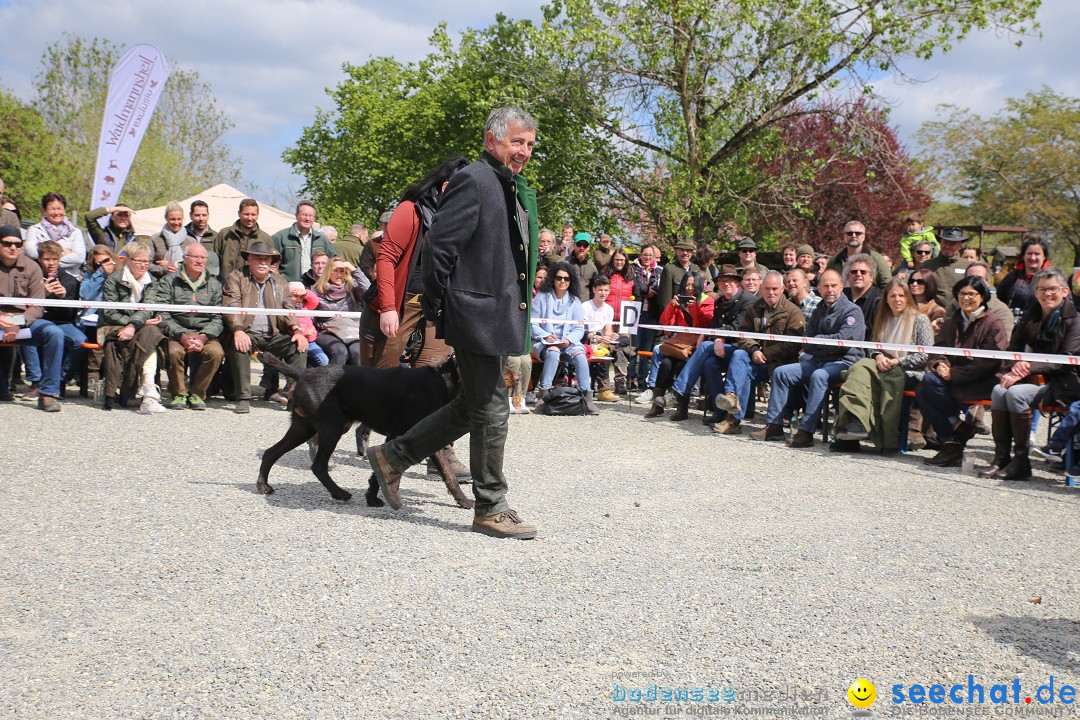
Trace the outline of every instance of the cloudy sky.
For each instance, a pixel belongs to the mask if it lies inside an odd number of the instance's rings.
[[[361,63],[371,56],[391,55],[403,61],[420,59],[428,50],[426,41],[437,21],[447,20],[452,31],[488,25],[498,10],[519,17],[538,18],[544,0],[521,0],[513,5],[495,0],[351,0],[265,0],[259,3],[238,3],[231,0],[190,0],[183,5],[152,0],[117,0],[102,5],[81,0],[0,0],[0,27],[5,28],[5,42],[0,45],[0,83],[27,99],[43,50],[67,32],[108,38],[120,45],[144,42],[156,45],[174,62],[197,71],[211,84],[236,126],[226,139],[242,158],[245,190],[257,185],[268,200],[283,202],[298,192],[303,182],[280,159],[281,151],[295,142],[302,128],[313,119],[316,108],[329,105],[324,89],[340,82],[342,62]],[[892,107],[892,119],[907,140],[923,121],[934,118],[936,104],[949,101],[988,116],[1001,107],[1002,99],[1047,85],[1062,93],[1080,95],[1080,3],[1075,0],[1044,0],[1039,16],[1043,38],[1027,38],[1021,48],[990,33],[973,36],[951,53],[926,63],[909,62],[903,70],[924,82],[908,85],[883,76],[875,86]]]

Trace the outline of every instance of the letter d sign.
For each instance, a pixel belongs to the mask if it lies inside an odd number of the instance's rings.
[[[641,311],[642,302],[623,302],[621,305],[621,312],[619,332],[635,335]]]

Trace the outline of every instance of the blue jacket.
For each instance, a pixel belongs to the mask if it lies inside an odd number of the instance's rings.
[[[569,302],[562,313],[556,313],[553,308],[556,300],[553,292],[543,292],[537,294],[533,300],[532,311],[535,317],[545,319],[563,319],[580,321],[583,317],[583,309],[581,301],[575,296],[569,298]],[[572,345],[580,343],[584,334],[584,325],[576,323],[545,323],[532,325],[532,334],[534,342],[539,342],[549,335],[553,335],[561,339],[568,339]]]
[[[865,323],[862,310],[851,300],[842,293],[830,307],[824,301],[820,302],[813,312],[806,328],[806,337],[812,337],[862,341],[865,337]],[[803,348],[805,353],[818,363],[841,361],[851,366],[865,355],[861,348],[847,348],[818,345],[808,345]]]

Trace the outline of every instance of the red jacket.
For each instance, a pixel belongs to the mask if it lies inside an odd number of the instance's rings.
[[[605,302],[613,307],[615,321],[617,324],[621,316],[621,303],[634,300],[634,285],[633,280],[626,280],[620,275],[615,272],[610,275],[611,286],[610,284],[611,291]]]
[[[403,308],[405,292],[409,271],[414,261],[414,255],[420,224],[415,205],[412,201],[402,201],[394,211],[384,232],[376,261],[376,275],[377,295],[370,305],[378,313],[395,310],[400,314]]]
[[[691,306],[689,312],[693,321],[693,327],[699,327],[706,328],[711,326],[715,308],[713,296],[705,296],[703,300]],[[686,318],[682,308],[668,304],[662,313],[660,319],[660,324],[667,325],[685,326]]]

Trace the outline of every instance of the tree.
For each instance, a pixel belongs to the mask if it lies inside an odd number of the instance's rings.
[[[895,256],[902,229],[900,221],[905,212],[927,210],[932,198],[915,177],[914,162],[896,138],[895,131],[887,122],[887,111],[862,99],[850,105],[826,103],[778,123],[768,157],[762,157],[758,176],[765,179],[744,202],[751,210],[750,226],[758,233],[810,245],[822,252],[836,252],[842,244],[840,230],[847,221],[857,219],[867,226],[867,240],[872,248]]]
[[[123,190],[123,200],[134,207],[154,205],[189,195],[211,184],[237,181],[239,174],[239,162],[224,142],[223,136],[232,126],[214,97],[211,87],[202,81],[196,71],[186,70],[170,62],[171,72]],[[89,41],[77,36],[66,35],[64,39],[46,49],[35,83],[35,96],[31,104],[44,121],[46,128],[60,140],[60,156],[75,170],[65,193],[72,204],[80,207],[89,200],[110,71],[121,54],[121,47],[99,37]]]
[[[974,29],[994,28],[1023,34],[1033,19],[1040,0],[879,0],[839,4],[831,0],[722,0],[718,2],[686,2],[682,0],[558,0],[546,9],[546,21],[536,44],[554,52],[560,77],[585,83],[584,89],[556,88],[548,100],[587,120],[640,171],[606,176],[615,203],[626,215],[649,220],[660,237],[692,236],[703,242],[715,239],[726,220],[739,218],[739,198],[749,197],[760,179],[747,169],[768,139],[768,133],[787,120],[812,112],[807,106],[843,86],[865,92],[870,70],[888,70],[905,57],[926,58],[948,49]],[[655,168],[661,168],[662,192],[657,192]]]
[[[39,114],[8,92],[0,89],[0,166],[5,187],[4,197],[11,200],[21,209],[24,220],[35,219],[41,199],[45,193],[56,190],[66,193],[76,184],[76,172],[61,149],[60,140],[50,131]]]
[[[1080,99],[1059,95],[1045,85],[1041,90],[1006,100],[1003,111],[985,120],[975,113],[949,105],[940,106],[949,116],[944,120],[925,123],[917,133],[926,161],[931,164],[944,188],[956,197],[968,201],[980,222],[988,224],[1013,224],[1044,229],[1072,249],[1072,266],[1080,265]]]
[[[597,197],[603,174],[618,172],[618,158],[607,143],[565,110],[562,104],[537,99],[536,87],[571,86],[550,64],[547,54],[531,45],[532,24],[499,15],[492,27],[464,32],[456,47],[442,25],[431,36],[432,53],[418,63],[403,64],[390,58],[375,58],[361,65],[344,64],[345,79],[329,91],[334,110],[317,112],[314,122],[304,129],[296,145],[283,153],[283,159],[305,178],[305,189],[327,220],[346,226],[360,219],[370,221],[395,203],[407,185],[455,154],[474,159],[482,148],[482,128],[491,109],[515,103],[537,116],[540,130],[534,157],[524,173],[538,193],[541,221],[554,225],[569,221],[598,231],[615,227]]]

